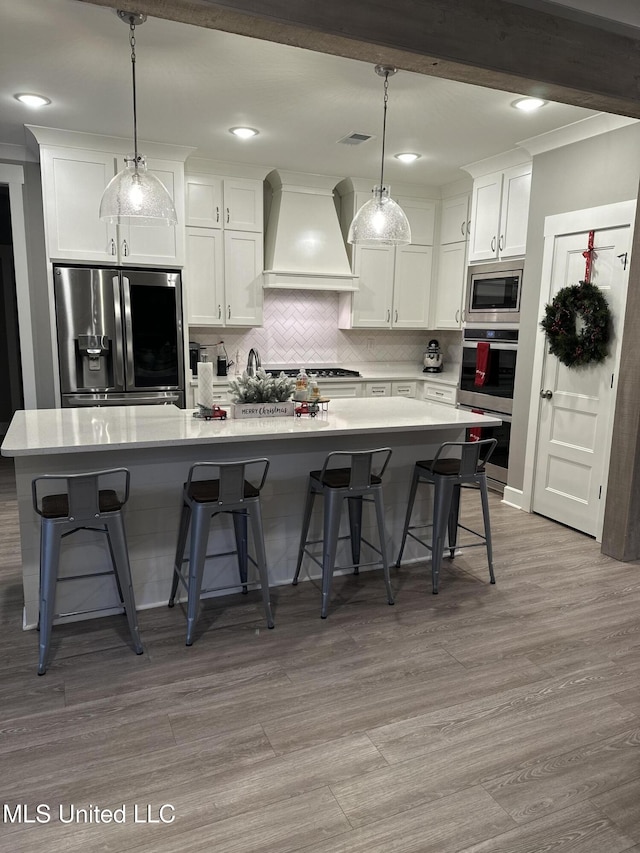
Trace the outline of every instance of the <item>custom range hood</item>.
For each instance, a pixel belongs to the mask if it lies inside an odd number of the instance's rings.
[[[357,290],[357,279],[352,272],[334,201],[334,190],[339,178],[273,170],[266,179],[272,187],[273,195],[266,228],[264,286],[268,288],[283,288],[348,291]]]

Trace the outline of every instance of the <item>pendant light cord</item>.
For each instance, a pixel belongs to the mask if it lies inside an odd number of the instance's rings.
[[[387,114],[388,94],[388,84],[389,72],[387,69],[384,76],[384,96],[383,119],[382,148],[381,166],[380,187],[380,196],[382,197],[384,189],[384,165],[385,151],[386,129]]]
[[[137,110],[136,87],[136,77],[135,64],[136,62],[135,47],[136,42],[135,37],[135,23],[132,16],[130,19],[130,36],[129,40],[131,49],[132,79],[133,103],[133,125],[134,151],[135,169],[138,170],[139,160],[137,130]]]

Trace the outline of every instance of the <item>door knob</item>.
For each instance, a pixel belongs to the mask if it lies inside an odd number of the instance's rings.
[[[540,393],[540,397],[544,399],[551,399],[553,395],[553,394],[551,390],[547,390],[541,389]]]

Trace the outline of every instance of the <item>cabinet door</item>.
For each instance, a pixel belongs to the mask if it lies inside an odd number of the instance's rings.
[[[355,246],[354,251],[354,274],[359,277],[359,290],[353,293],[352,314],[352,327],[357,328],[390,328],[391,322],[394,264],[394,247],[364,246]]]
[[[222,179],[208,175],[190,175],[185,178],[186,189],[185,198],[185,225],[195,227],[222,228],[223,210]]]
[[[441,209],[440,245],[444,245],[457,242],[466,241],[468,234],[470,225],[469,218],[469,194],[462,195],[443,199]]]
[[[434,383],[424,382],[424,400],[441,403],[446,405],[455,406],[457,398],[457,389],[452,386],[442,385]]]
[[[498,246],[502,184],[502,171],[478,178],[474,182],[472,198],[470,232],[469,261],[491,260],[498,257]]]
[[[224,313],[226,309],[224,297],[224,249],[222,232],[214,229],[194,228],[186,228],[186,263],[184,273],[184,281],[188,321],[189,325],[200,326],[224,326]]]
[[[43,187],[43,197],[48,254],[50,258],[56,260],[105,262],[113,264],[117,261],[117,242],[116,227],[99,219],[99,208],[103,191],[115,173],[115,155],[105,152],[43,147],[41,151],[41,163]]]
[[[394,295],[392,324],[393,328],[429,328],[433,255],[432,246],[410,245],[396,248],[394,284]]]
[[[156,265],[183,265],[184,258],[184,168],[182,163],[171,161],[148,159],[148,168],[165,186],[174,201],[179,224],[175,226],[160,225],[144,226],[132,224],[118,226],[119,236],[120,262],[125,265],[151,264]]]
[[[409,222],[411,230],[411,244],[434,245],[435,230],[436,202],[431,200],[405,197],[400,197],[396,200],[402,208]]]
[[[500,257],[505,258],[525,255],[532,170],[531,164],[527,164],[504,171],[499,244]]]
[[[226,309],[224,313],[225,325],[230,326],[257,326],[262,324],[263,294],[262,278],[263,260],[263,247],[262,234],[226,230],[224,234],[225,252],[225,297]]]
[[[263,232],[263,185],[261,181],[245,179],[224,179],[224,227],[235,230],[257,232]]]
[[[435,307],[433,328],[438,329],[457,329],[461,326],[463,303],[466,279],[466,243],[453,243],[440,247],[438,255],[438,261],[437,282],[435,290]]]
[[[391,391],[392,396],[400,396],[414,398],[416,397],[416,382],[408,381],[395,381],[397,382],[392,382]]]

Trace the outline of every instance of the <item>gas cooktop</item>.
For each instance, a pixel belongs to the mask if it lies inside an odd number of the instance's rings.
[[[304,367],[305,370],[308,375],[314,374],[319,378],[351,378],[360,377],[360,372],[338,367]],[[289,377],[296,377],[300,371],[300,368],[284,368],[282,369],[265,367],[265,371],[275,374],[282,372]]]

